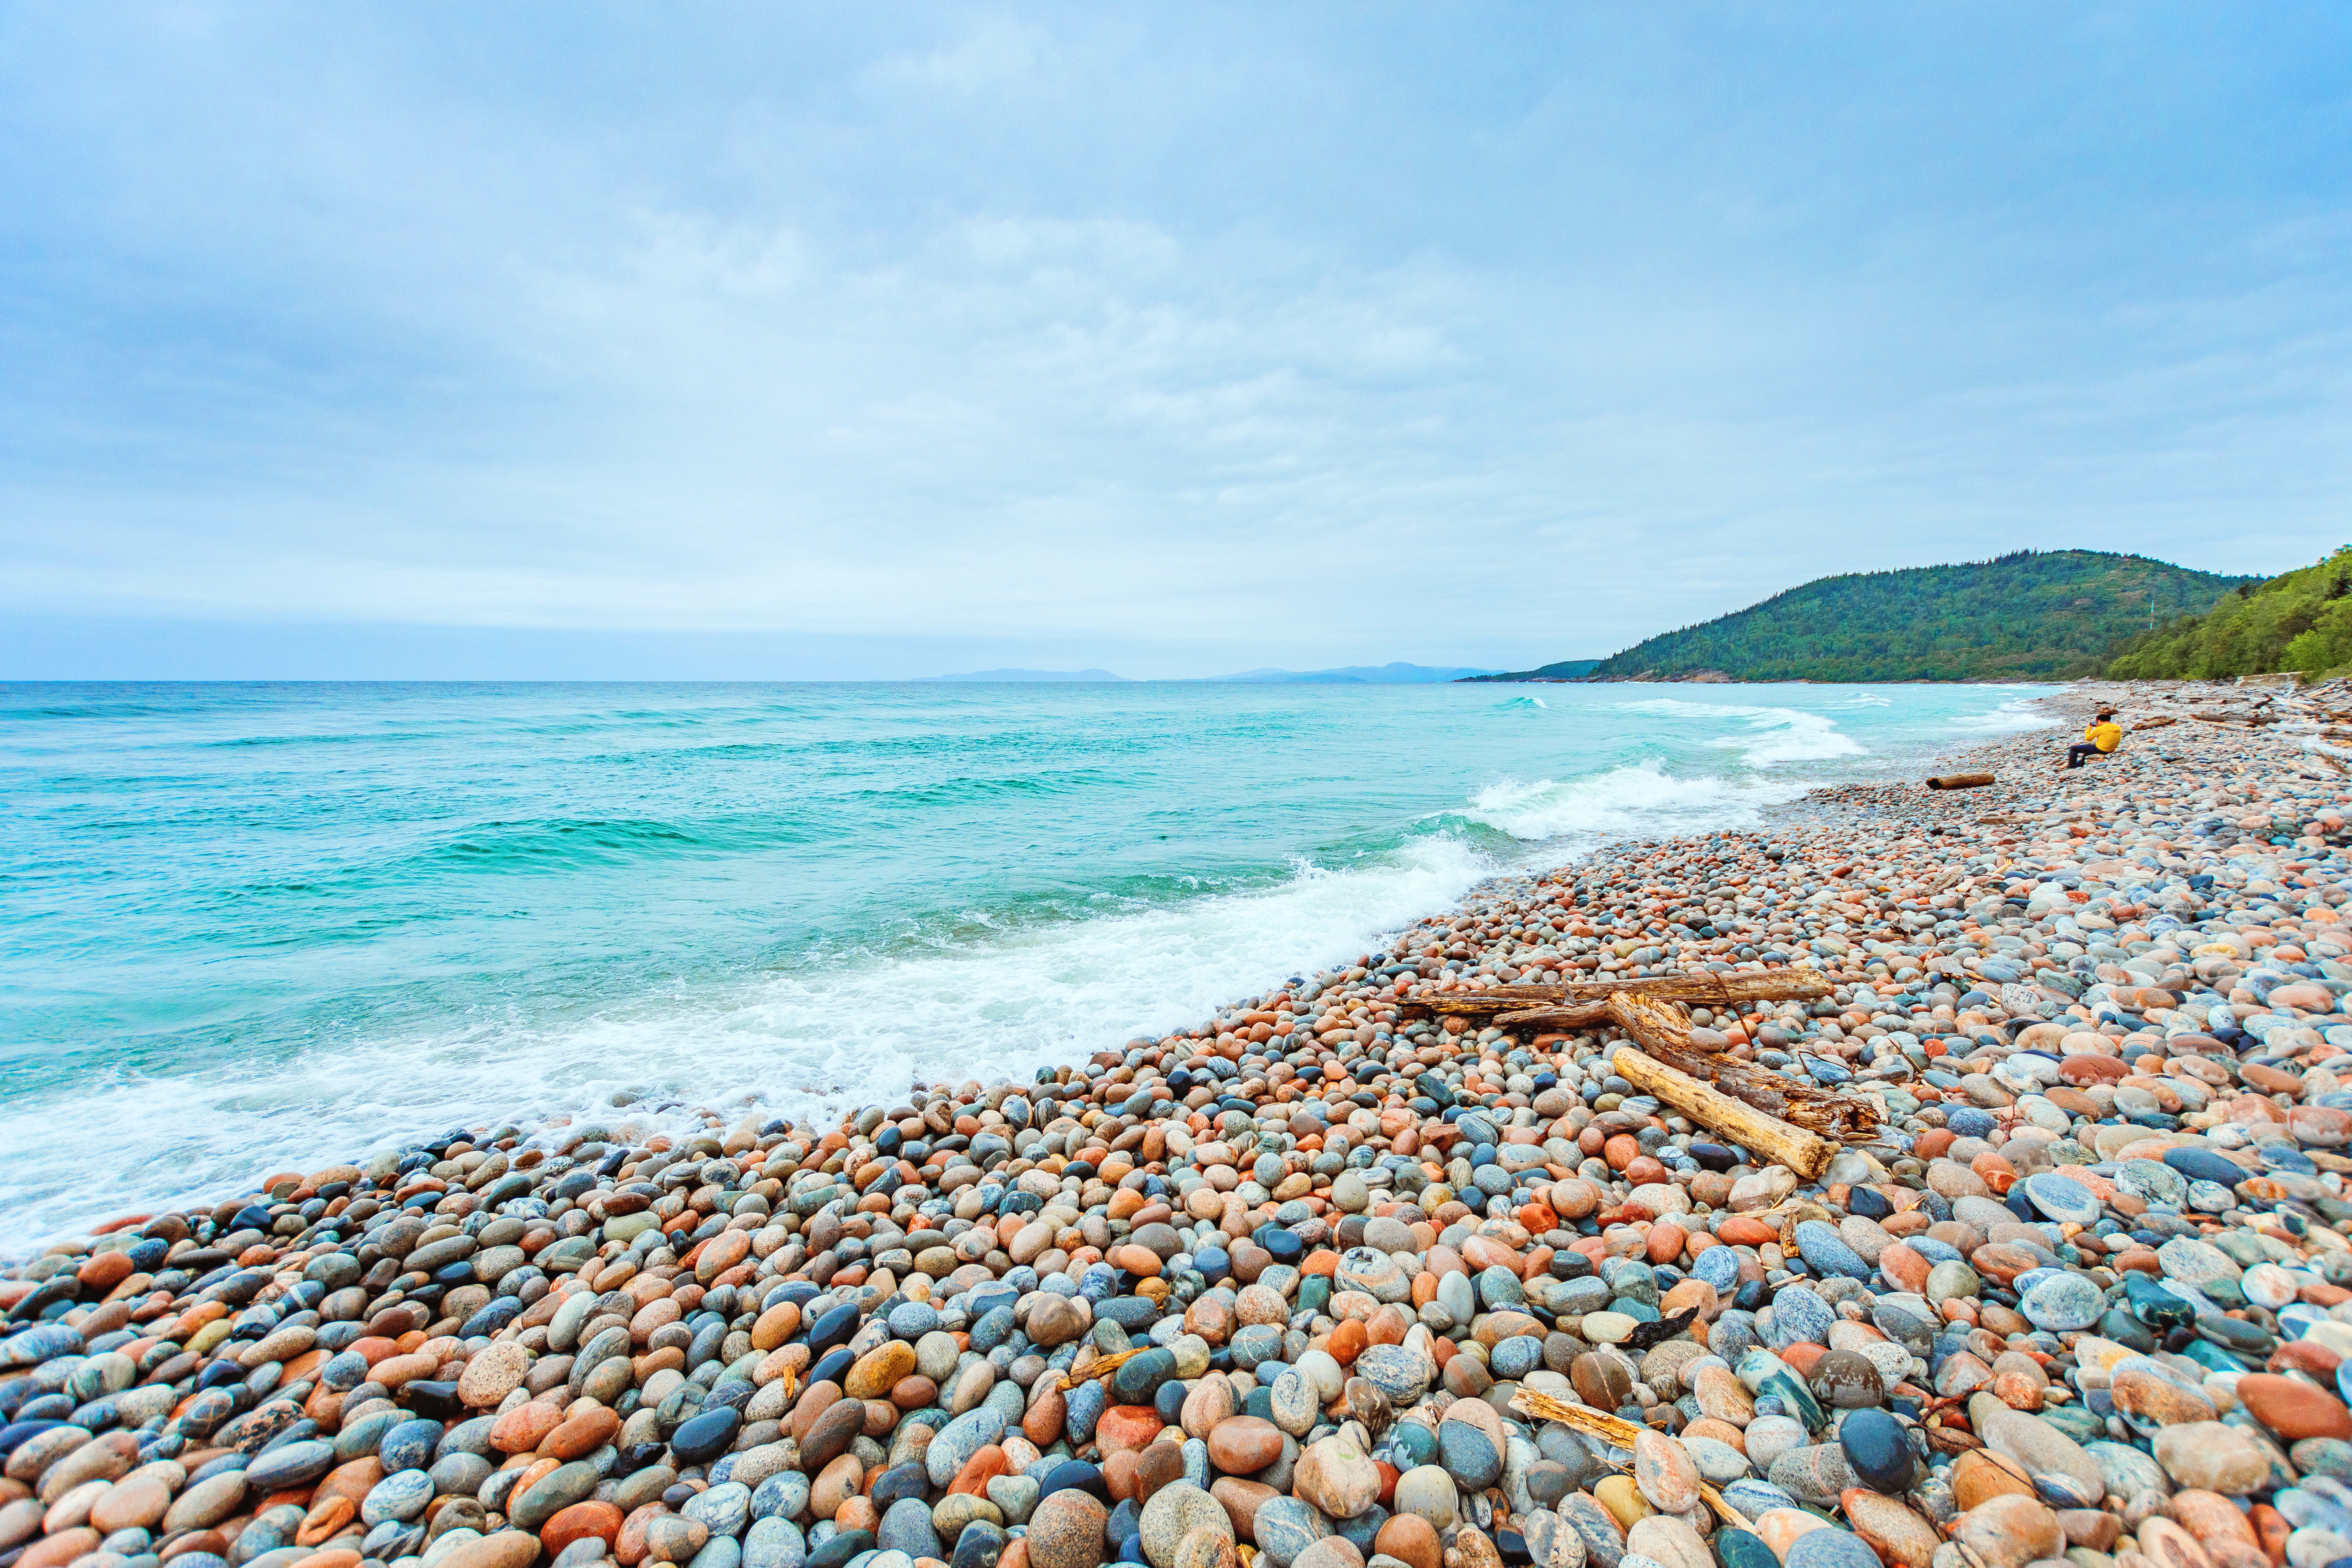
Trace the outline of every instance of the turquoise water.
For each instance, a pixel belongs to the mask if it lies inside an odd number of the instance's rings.
[[[1132,685],[0,685],[0,1244],[460,1124],[612,1106],[835,1108],[928,1080],[1018,1070],[1202,1018],[1237,997],[1356,955],[1501,868],[1559,864],[1612,838],[1738,825],[1823,781],[1888,775],[1951,743],[2024,726],[2022,688],[1288,687]]]

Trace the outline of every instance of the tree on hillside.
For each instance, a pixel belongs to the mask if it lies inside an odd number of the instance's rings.
[[[1671,677],[1713,669],[1743,680],[1852,681],[2070,679],[2098,673],[2117,645],[2151,624],[2204,611],[2223,593],[2250,580],[2203,573],[2137,556],[2087,551],[2024,551],[1987,561],[1830,577],[1804,584],[1731,615],[1653,637],[1600,663],[1597,675]]]
[[[2114,679],[2225,679],[2242,675],[2291,671],[2315,676],[2352,666],[2352,545],[2345,545],[2314,565],[2257,584],[2242,584],[2202,615],[2183,616],[2134,640],[2108,664],[2107,674]]]

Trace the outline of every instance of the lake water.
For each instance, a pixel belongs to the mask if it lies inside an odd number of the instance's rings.
[[[1203,1018],[1230,1001],[1357,955],[1500,869],[1559,865],[1611,840],[1737,826],[1821,783],[1903,775],[1939,749],[2031,725],[2024,687],[1294,686],[1140,683],[1111,685],[0,685],[0,1247],[461,1125],[632,1104],[836,1110],[931,1080],[1017,1072]]]

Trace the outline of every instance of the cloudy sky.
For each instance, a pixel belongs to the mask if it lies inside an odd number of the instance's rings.
[[[0,676],[891,676],[1009,664],[1171,676],[1404,659],[1507,667],[1600,653],[1827,573],[1979,557],[2023,546],[2135,550],[2215,571],[2283,570],[2352,535],[2352,10],[2326,5],[0,5]]]

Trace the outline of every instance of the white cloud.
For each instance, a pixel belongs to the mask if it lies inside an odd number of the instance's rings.
[[[1003,12],[709,25],[585,12],[559,43],[515,17],[435,32],[400,10],[361,11],[348,30],[268,9],[200,11],[166,42],[20,11],[1,26],[0,173],[22,192],[0,225],[0,604],[52,613],[779,634],[1033,637],[1135,674],[1409,658],[1500,664],[1601,651],[1829,572],[1969,557],[2027,543],[2136,548],[2217,569],[2278,568],[2335,542],[2347,485],[2344,149],[2307,126],[2234,128],[2245,106],[2222,96],[2147,131],[2132,80],[1993,72],[1927,98],[1824,64],[1794,23],[1709,40],[1651,18],[1479,40],[1398,17],[1345,29],[1239,10],[1167,17]],[[2262,189],[2146,144],[2153,135],[2254,157],[2299,153]],[[1880,43],[1975,71],[1930,34]],[[2064,167],[2015,148],[2072,137]]]

